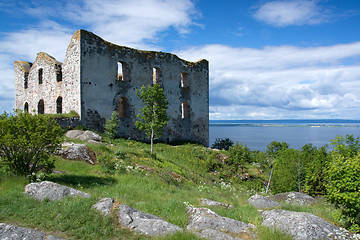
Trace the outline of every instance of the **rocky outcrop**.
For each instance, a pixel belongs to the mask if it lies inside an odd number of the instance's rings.
[[[93,165],[97,162],[96,155],[94,151],[90,148],[84,144],[69,144],[67,148],[66,145],[63,145],[63,148],[59,150],[56,154],[57,155],[61,156],[62,158],[70,160],[85,161]]]
[[[315,203],[316,201],[314,198],[306,194],[298,192],[288,192],[286,193],[280,193],[273,196],[271,197],[276,201],[280,201],[280,202],[284,201],[284,202],[292,204],[305,205],[310,205]]]
[[[50,200],[51,201],[55,200],[59,200],[68,196],[75,197],[86,197],[86,198],[90,197],[90,194],[82,192],[78,190],[65,186],[55,183],[48,181],[42,181],[44,182],[35,183],[31,183],[25,186],[25,191],[24,193],[33,198],[42,201],[46,199]]]
[[[83,141],[92,140],[96,141],[100,141],[102,139],[101,136],[93,132],[88,130],[84,131],[78,130],[70,130],[64,135],[67,137],[71,139],[79,139]]]
[[[170,223],[159,217],[140,211],[122,203],[119,207],[119,212],[118,216],[120,224],[139,233],[151,236],[161,236],[174,233],[178,231],[182,231],[182,228]]]
[[[114,203],[114,200],[111,198],[103,198],[95,204],[92,206],[98,211],[105,216],[107,216],[109,215]]]
[[[204,198],[200,198],[202,199],[200,200],[203,205],[210,206],[220,206],[229,208],[233,208],[233,206],[229,204],[223,203],[208,199]]]
[[[188,207],[188,214],[190,215],[189,219],[189,223],[186,229],[202,237],[212,239],[227,239],[231,240],[236,239],[253,239],[254,237],[250,229],[256,226],[248,224],[236,220],[220,216],[213,211],[209,209],[205,208],[196,208]]]
[[[312,239],[356,239],[352,233],[338,227],[316,216],[309,213],[288,211],[284,210],[273,210],[269,211],[263,211],[262,215],[264,219],[262,223],[263,225],[273,229],[275,228],[286,233],[290,234],[293,238],[297,240]]]
[[[281,204],[273,200],[268,197],[259,195],[256,195],[258,194],[252,196],[248,199],[248,203],[255,207],[255,208],[260,209],[267,209],[276,207],[281,206]]]
[[[3,223],[0,223],[0,239],[7,240],[63,240],[65,239],[60,238],[37,231],[32,229],[21,227],[16,226]]]

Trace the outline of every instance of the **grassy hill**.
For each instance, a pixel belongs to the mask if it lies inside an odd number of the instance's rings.
[[[24,195],[24,186],[29,182],[26,178],[10,176],[0,171],[3,175],[0,179],[0,222],[32,228],[68,239],[149,239],[149,237],[137,234],[119,226],[116,217],[116,211],[113,211],[110,217],[104,217],[91,207],[101,198],[110,197],[115,199],[115,205],[122,203],[145,212],[159,216],[170,222],[183,228],[187,227],[188,217],[186,210],[186,205],[201,206],[200,198],[206,198],[233,205],[233,210],[222,207],[209,207],[220,215],[256,225],[258,239],[292,239],[286,235],[261,226],[261,216],[258,211],[245,201],[258,191],[263,191],[264,186],[261,182],[267,178],[268,173],[255,164],[243,166],[245,172],[249,173],[253,177],[246,181],[237,181],[231,184],[229,176],[233,173],[221,160],[219,153],[199,145],[189,144],[174,146],[163,144],[155,144],[154,149],[156,155],[151,158],[149,145],[131,140],[116,139],[112,145],[108,144],[101,145],[95,144],[89,145],[96,153],[99,164],[93,165],[83,162],[65,160],[55,156],[55,172],[45,177],[46,180],[69,186],[91,194],[91,198],[87,199],[69,198],[59,201],[47,201],[39,202]],[[317,205],[306,207],[285,205],[282,209],[310,212],[338,225],[333,218],[337,210],[321,200]],[[191,233],[186,232],[155,239],[200,239]],[[213,164],[223,164],[222,172],[211,171],[211,166]],[[44,177],[39,175],[40,180]]]

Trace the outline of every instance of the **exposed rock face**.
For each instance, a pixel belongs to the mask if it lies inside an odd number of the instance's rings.
[[[65,240],[61,238],[60,238],[50,235],[48,236],[47,234],[27,228],[15,226],[3,223],[0,223],[0,239],[7,240]]]
[[[287,233],[291,235],[294,239],[298,240],[311,239],[353,239],[353,234],[330,223],[320,218],[309,213],[288,211],[284,210],[272,210],[270,211],[263,211],[262,215],[264,219],[262,224],[268,227],[273,229],[275,227],[279,230]]]
[[[252,196],[248,199],[248,203],[255,207],[255,208],[260,209],[265,209],[277,207],[277,206],[281,206],[281,204],[273,200],[268,197],[259,195],[258,196],[257,194]]]
[[[82,140],[83,141],[88,140],[92,140],[99,141],[103,138],[97,134],[91,131],[87,130],[75,138]]]
[[[233,206],[232,205],[219,202],[204,198],[201,198],[201,203],[208,206],[221,206],[229,208],[233,208]]]
[[[89,163],[94,165],[97,161],[95,152],[90,148],[84,144],[73,144],[67,148],[63,148],[57,152],[57,155],[61,156],[63,158],[71,160],[85,161]]]
[[[94,203],[93,207],[105,216],[107,216],[109,215],[111,210],[113,206],[114,200],[111,198],[103,198],[95,204]]]
[[[118,216],[120,224],[126,227],[142,234],[153,236],[160,236],[174,233],[178,231],[183,231],[180,227],[170,223],[159,217],[149,214],[143,212],[136,209],[132,208],[122,203],[119,207],[119,214]]]
[[[70,130],[66,132],[65,136],[71,139],[74,139],[83,133],[83,131],[79,130]]]
[[[284,201],[287,203],[302,205],[310,205],[315,203],[316,201],[313,197],[309,196],[309,195],[298,192],[289,192],[285,193],[280,193],[273,196],[271,198],[277,201]]]
[[[83,141],[88,140],[100,141],[103,138],[97,134],[93,132],[88,130],[84,131],[78,130],[70,130],[64,135],[67,137],[73,139],[79,139]]]
[[[82,192],[78,190],[65,186],[55,183],[48,181],[42,181],[44,182],[35,183],[31,183],[25,186],[25,191],[24,193],[35,199],[42,201],[46,199],[53,201],[54,200],[59,200],[68,196],[75,197],[79,196],[80,197],[90,197],[90,194]]]
[[[255,226],[248,224],[232,219],[220,216],[211,210],[206,208],[194,208],[188,207],[188,212],[190,216],[189,223],[186,229],[193,232],[201,237],[213,239],[229,239],[229,240],[241,238],[250,239],[254,238],[253,234],[251,233],[250,228],[255,228]]]

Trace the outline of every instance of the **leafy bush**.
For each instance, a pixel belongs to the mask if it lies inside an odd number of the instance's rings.
[[[328,177],[327,194],[327,198],[332,202],[336,204],[336,206],[341,207],[343,213],[343,217],[346,222],[346,227],[350,227],[352,231],[360,232],[360,161],[360,155],[352,157],[344,157],[341,153],[337,152],[333,152],[331,159],[326,172]]]
[[[216,138],[214,144],[210,147],[212,148],[222,150],[222,149],[226,150],[230,150],[228,149],[234,144],[232,140],[228,138],[223,139],[221,138]]]
[[[272,141],[267,147],[267,151],[266,152],[269,156],[274,157],[281,151],[289,148],[289,145],[285,142],[281,142],[281,143],[276,141]]]
[[[328,159],[328,154],[326,150],[326,146],[319,148],[314,147],[311,143],[303,146],[301,154],[301,157],[304,162],[305,166],[304,173],[304,188],[305,192],[313,196],[320,195],[326,195],[326,174],[325,172]]]
[[[298,150],[290,149],[283,149],[285,150],[278,151],[277,155],[274,160],[274,166],[273,176],[271,182],[271,187],[273,193],[277,193],[293,191],[298,191],[299,181],[299,171],[301,167],[299,163],[300,159],[300,155]]]
[[[111,116],[109,120],[107,122],[106,120],[105,130],[105,134],[110,140],[114,139],[117,133],[118,128],[120,121],[118,117],[118,113],[115,111],[113,111]]]
[[[50,172],[54,167],[54,160],[49,159],[49,156],[59,149],[62,141],[63,131],[54,119],[49,116],[43,115],[32,115],[26,112],[16,112],[15,116],[5,112],[0,117],[0,163],[5,166],[13,173],[17,175],[27,176],[31,176],[41,170],[45,170],[45,172]]]
[[[251,152],[249,148],[245,145],[242,144],[238,142],[236,142],[235,146],[230,147],[229,152],[230,156],[227,162],[230,165],[242,165],[246,163],[250,163],[251,161]]]

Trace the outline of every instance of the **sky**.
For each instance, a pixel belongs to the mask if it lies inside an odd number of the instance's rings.
[[[149,0],[0,0],[0,111],[12,112],[14,107],[14,61],[20,60],[34,62],[37,52],[46,52],[60,61],[64,60],[66,49],[73,33],[80,29],[86,29],[115,44],[146,50],[171,52],[186,60],[193,61],[204,59],[209,60],[210,76],[210,119],[360,119],[360,0]]]

